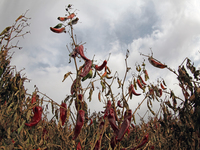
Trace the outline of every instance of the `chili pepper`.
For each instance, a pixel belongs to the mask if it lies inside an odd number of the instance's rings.
[[[58,17],[57,19],[61,21],[66,21],[67,19],[67,17]]]
[[[92,78],[93,73],[91,68],[89,72],[84,78],[83,76],[82,81],[84,81],[88,78]]]
[[[162,89],[158,89],[159,95],[160,98],[162,95]]]
[[[85,112],[83,110],[79,110],[78,113],[78,115],[75,128],[73,139],[74,140],[77,138],[80,133],[82,127],[84,122],[84,118]]]
[[[132,122],[131,124],[134,129],[135,127],[133,123]]]
[[[52,28],[61,28],[63,24],[61,23],[58,24],[54,27]]]
[[[107,75],[107,72],[103,72],[105,73],[100,77],[103,78]]]
[[[75,17],[75,14],[73,13],[66,17],[67,19],[71,19]]]
[[[50,27],[50,30],[53,32],[57,33],[61,33],[65,31],[65,27],[57,29],[57,28]]]
[[[148,59],[151,64],[155,67],[160,68],[162,69],[167,67],[167,65],[165,65],[155,60],[154,58],[150,57]]]
[[[78,17],[68,23],[68,25],[73,25],[77,24],[77,23],[79,19]]]
[[[107,65],[107,61],[105,59],[103,63],[101,66],[95,65],[95,69],[99,71],[100,71]]]
[[[162,82],[161,84],[160,84],[162,89],[165,90],[167,89],[163,86]]]
[[[30,127],[34,126],[41,120],[42,114],[42,107],[38,106],[35,107],[34,115],[31,120],[31,122],[27,123],[25,123],[25,125]]]
[[[149,76],[147,70],[145,68],[144,72],[145,76],[145,80],[146,82],[149,78]]]
[[[85,77],[90,71],[92,65],[92,61],[91,60],[87,60],[85,63],[85,65],[83,71],[84,72],[81,72],[80,76],[83,77]]]
[[[123,108],[123,107],[120,102],[120,100],[118,100],[117,105],[118,107]]]
[[[60,118],[61,118],[62,126],[64,125],[67,116],[67,110],[63,109],[66,108],[67,109],[67,106],[66,103],[63,103],[61,104],[62,107],[60,107]],[[64,107],[64,108],[61,108]]]
[[[98,95],[98,99],[101,103],[101,92],[99,91]]]
[[[117,128],[115,117],[113,108],[110,108],[109,111],[108,119],[110,124],[112,128],[116,134],[117,135],[119,131],[118,126]]]
[[[142,82],[145,86],[146,84],[140,75],[139,78]]]
[[[36,95],[35,93],[32,97],[31,104],[32,102],[32,104],[36,102]]]
[[[120,141],[121,141],[124,135],[127,131],[130,125],[130,121],[128,119],[124,119],[124,120],[118,133],[117,136],[116,140],[119,142]]]
[[[137,83],[139,87],[143,90],[143,87],[139,79],[137,79]]]
[[[81,146],[80,141],[77,145],[76,150],[81,150],[82,149]]]
[[[135,95],[136,96],[142,95],[140,94],[135,92],[133,84],[131,84],[129,88],[129,95],[130,93]]]
[[[83,45],[82,45],[75,47],[75,51],[80,54],[80,55],[83,59],[87,61],[88,60],[89,60],[84,54],[84,50],[83,52],[84,48]]]
[[[94,120],[90,119],[90,124],[88,125],[92,125],[93,121]]]

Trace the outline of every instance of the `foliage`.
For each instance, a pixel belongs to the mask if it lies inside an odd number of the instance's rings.
[[[37,89],[31,94],[27,93],[23,83],[29,80],[21,74],[21,71],[17,72],[15,67],[10,66],[11,55],[9,55],[9,50],[13,48],[22,48],[17,45],[12,45],[10,42],[30,32],[23,33],[24,28],[28,26],[26,13],[18,17],[13,25],[4,29],[0,35],[1,42],[0,61],[0,121],[0,148],[3,149],[102,149],[125,149],[129,150],[140,149],[199,149],[200,105],[200,96],[199,77],[200,71],[196,69],[190,58],[186,58],[178,68],[177,72],[166,65],[153,58],[153,56],[142,55],[148,57],[149,62],[157,69],[167,69],[176,75],[179,85],[182,90],[183,98],[177,95],[171,90],[167,86],[164,79],[159,79],[157,84],[153,84],[148,74],[144,62],[135,66],[136,72],[132,77],[131,81],[127,81],[127,76],[130,72],[131,67],[128,66],[127,60],[129,56],[129,50],[127,50],[125,61],[126,70],[123,78],[120,79],[117,72],[113,73],[106,62],[110,61],[105,59],[101,66],[94,63],[97,61],[87,58],[84,53],[84,44],[78,43],[75,38],[74,31],[74,27],[78,22],[79,19],[73,11],[72,5],[68,5],[66,9],[67,17],[57,17],[61,22],[54,27],[50,27],[51,31],[57,33],[68,33],[71,38],[70,46],[68,46],[70,62],[74,62],[76,70],[75,74],[69,70],[64,76],[63,82],[71,78],[72,80],[71,90],[61,105],[57,103]],[[146,100],[147,106],[153,117],[149,117],[149,120],[136,125],[135,120],[135,114],[138,109]],[[100,112],[94,112],[90,114],[87,104],[91,101],[97,99],[101,102],[105,104],[104,110]],[[133,113],[129,106],[130,100],[143,96],[137,92],[138,87],[142,89],[144,98]],[[160,108],[158,112],[154,112],[152,108],[154,100],[160,102]],[[46,119],[50,104],[53,116],[51,120]],[[37,108],[42,108],[43,117],[38,117]],[[78,67],[77,60],[82,60],[85,62]],[[76,108],[75,114],[71,109],[73,102]],[[28,126],[28,122],[34,123],[35,118],[39,120],[33,125]],[[98,94],[94,99],[93,93],[97,88]],[[115,93],[115,89],[120,89],[121,93]],[[114,87],[114,83],[118,83],[118,87]],[[83,88],[83,83],[88,84]],[[127,82],[129,83],[128,87],[125,86]],[[41,99],[39,95],[43,95]]]

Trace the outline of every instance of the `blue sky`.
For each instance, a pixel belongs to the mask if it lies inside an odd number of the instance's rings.
[[[1,19],[0,30],[2,30],[7,26],[12,25],[17,17],[29,9],[27,16],[31,18],[30,22],[31,26],[26,30],[30,30],[31,34],[26,35],[24,39],[20,39],[19,46],[23,46],[23,50],[16,50],[11,63],[17,66],[17,70],[25,69],[24,73],[32,81],[26,84],[29,93],[33,93],[34,88],[32,87],[36,84],[40,91],[46,94],[54,100],[59,103],[69,94],[72,82],[70,78],[62,83],[63,75],[69,71],[75,72],[73,62],[68,65],[69,55],[66,45],[70,43],[70,39],[68,34],[55,34],[48,29],[59,23],[56,17],[65,15],[65,6],[71,3],[80,20],[78,24],[74,26],[74,31],[79,42],[87,43],[83,46],[87,49],[85,55],[92,59],[95,53],[95,58],[99,64],[109,57],[109,53],[111,53],[110,59],[108,65],[112,70],[112,72],[118,71],[120,77],[122,78],[124,74],[125,65],[124,61],[126,52],[129,48],[130,54],[128,61],[129,66],[132,67],[131,73],[136,72],[135,67],[135,63],[141,63],[144,57],[138,53],[150,54],[150,47],[153,51],[153,56],[173,69],[177,69],[186,56],[194,61],[196,68],[200,67],[200,59],[199,55],[200,49],[200,1],[196,0],[169,0],[165,1],[155,0],[127,0],[123,1],[119,0],[87,0],[83,1],[79,0],[24,0],[0,0],[0,17]],[[170,88],[176,92],[181,94],[177,87],[177,83],[176,76],[167,70],[160,70],[149,65],[146,58],[146,66],[152,82],[156,82],[156,78],[163,77]],[[93,101],[89,105],[92,111],[97,110],[102,110],[102,104],[97,101],[97,93],[94,93]],[[139,97],[129,102],[133,112],[143,97]],[[146,111],[146,104],[145,102],[139,111],[142,116]],[[132,79],[130,74],[127,79]]]

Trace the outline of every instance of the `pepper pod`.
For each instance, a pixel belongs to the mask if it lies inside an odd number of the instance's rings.
[[[60,118],[61,118],[62,126],[64,125],[67,116],[67,110],[63,109],[66,108],[67,109],[67,106],[66,103],[63,103],[61,104],[62,107],[60,107]],[[64,108],[61,108],[64,107]]]
[[[31,127],[37,125],[37,122],[38,124],[41,119],[42,115],[42,107],[38,106],[36,106],[34,111],[34,115],[31,120],[31,122],[27,123],[25,123],[25,125]]]
[[[83,110],[79,110],[78,113],[78,115],[75,128],[74,133],[73,140],[75,140],[78,136],[80,133],[82,127],[84,123],[84,119],[85,113]]]

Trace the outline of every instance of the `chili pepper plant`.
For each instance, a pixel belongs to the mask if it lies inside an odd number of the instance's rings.
[[[125,55],[125,70],[123,78],[120,78],[117,71],[113,72],[109,65],[109,59],[101,61],[90,58],[86,55],[84,43],[78,42],[75,37],[75,32],[76,24],[80,22],[76,12],[70,3],[66,8],[66,16],[58,16],[59,23],[53,27],[48,31],[55,33],[55,37],[65,33],[72,39],[68,47],[70,63],[74,63],[75,71],[68,71],[64,76],[63,83],[66,80],[71,80],[70,91],[66,91],[68,96],[59,104],[43,93],[36,87],[32,94],[28,94],[23,83],[30,80],[15,69],[10,63],[12,57],[9,53],[11,49],[16,48],[22,49],[17,44],[12,46],[11,42],[15,39],[25,36],[28,32],[22,32],[29,24],[27,23],[30,18],[26,18],[26,13],[19,16],[13,25],[5,28],[0,35],[0,43],[1,47],[0,56],[0,131],[0,149],[40,149],[45,150],[50,149],[81,149],[86,150],[91,149],[98,150],[102,149],[105,150],[109,149],[120,150],[153,149],[199,149],[200,105],[200,97],[199,76],[200,72],[194,65],[190,59],[186,58],[178,67],[177,71],[153,57],[153,53],[149,56],[144,54],[140,54],[147,58],[152,66],[151,70],[160,71],[167,68],[171,73],[176,75],[179,86],[182,91],[182,95],[176,95],[168,86],[163,78],[158,78],[157,82],[151,81],[144,60],[141,64],[137,63],[134,67],[128,65],[129,51],[128,49]],[[146,102],[148,110],[151,114],[146,122],[141,116],[141,123],[137,124],[135,120],[136,113],[140,106]],[[88,105],[91,101],[97,101],[97,103],[103,103],[104,106],[100,112],[90,112]],[[143,97],[142,101],[135,108],[131,108],[129,104],[139,97]],[[158,111],[153,110],[153,106],[156,100],[160,105]],[[50,110],[53,116],[50,120],[46,118]],[[115,93],[116,89],[120,90],[120,93]],[[114,83],[119,84],[116,88]],[[134,69],[135,73],[131,73]]]

